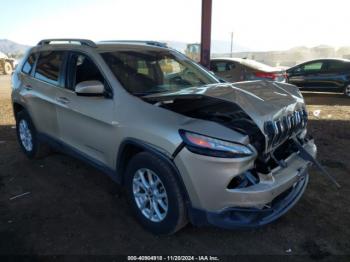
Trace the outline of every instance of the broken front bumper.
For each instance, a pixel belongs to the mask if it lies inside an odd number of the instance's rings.
[[[293,207],[298,201],[307,187],[309,177],[307,173],[303,173],[300,180],[290,189],[283,193],[271,202],[269,206],[262,209],[252,208],[229,208],[221,212],[216,213],[214,212],[206,212],[202,210],[194,209],[191,210],[190,214],[193,224],[200,225],[212,225],[224,228],[255,227],[261,226],[269,223],[279,218]]]
[[[285,213],[296,203],[303,193],[306,187],[308,180],[307,168],[310,164],[310,162],[302,158],[298,152],[292,154],[285,160],[287,167],[278,167],[272,170],[270,174],[259,175],[260,181],[256,184],[245,188],[229,189],[228,185],[234,177],[245,172],[254,167],[254,159],[221,159],[210,157],[196,155],[185,149],[180,152],[175,162],[185,183],[192,205],[192,211],[190,215],[194,224],[203,224],[205,221],[211,224],[220,225],[226,227],[249,226],[254,226],[268,223],[276,219]],[[312,139],[303,145],[304,149],[312,156],[316,157],[316,147]],[[201,222],[200,218],[206,220]]]

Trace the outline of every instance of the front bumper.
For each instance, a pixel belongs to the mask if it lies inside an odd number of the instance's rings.
[[[194,220],[199,220],[195,213],[202,213],[208,222],[215,225],[223,223],[225,227],[266,224],[282,215],[294,205],[300,197],[304,191],[308,181],[307,169],[310,163],[302,158],[297,151],[286,159],[287,167],[278,167],[274,169],[267,175],[259,174],[260,181],[256,184],[245,188],[232,189],[228,189],[228,185],[234,177],[254,167],[254,159],[222,159],[198,155],[190,152],[184,148],[178,155],[175,162],[185,183],[186,188],[191,201]],[[308,153],[315,157],[317,149],[312,139],[303,145],[303,146]]]
[[[279,218],[293,207],[298,201],[303,194],[307,186],[309,178],[308,174],[306,172],[301,175],[301,179],[291,188],[273,200],[270,206],[262,209],[252,208],[229,208],[221,212],[216,213],[214,212],[207,212],[202,210],[194,209],[190,209],[190,217],[193,224],[201,226],[206,225],[212,225],[223,228],[232,229],[234,228],[255,227],[261,226],[269,223]]]

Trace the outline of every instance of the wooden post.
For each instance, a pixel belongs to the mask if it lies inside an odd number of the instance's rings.
[[[210,62],[210,56],[211,34],[211,27],[212,5],[212,0],[202,0],[202,13],[201,22],[202,20],[201,27],[201,46],[200,59],[200,63],[205,67],[209,68]]]

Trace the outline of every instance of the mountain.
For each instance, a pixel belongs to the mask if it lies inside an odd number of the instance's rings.
[[[10,40],[6,39],[0,39],[0,52],[2,52],[9,55],[14,54],[18,55],[19,54],[23,54],[30,46],[19,44]]]

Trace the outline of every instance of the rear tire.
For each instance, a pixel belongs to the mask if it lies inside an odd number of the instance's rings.
[[[29,158],[41,158],[48,155],[50,151],[50,149],[47,145],[40,142],[37,137],[37,132],[34,126],[32,121],[26,111],[20,111],[16,116],[16,124],[17,138],[21,148],[24,154]]]
[[[134,156],[128,164],[125,176],[125,184],[128,201],[137,220],[148,230],[155,234],[173,234],[187,224],[187,217],[185,204],[180,187],[176,179],[174,171],[165,161],[147,152],[141,152]]]
[[[12,66],[10,62],[5,62],[4,65],[4,74],[6,75],[10,75],[12,74],[13,70]]]

